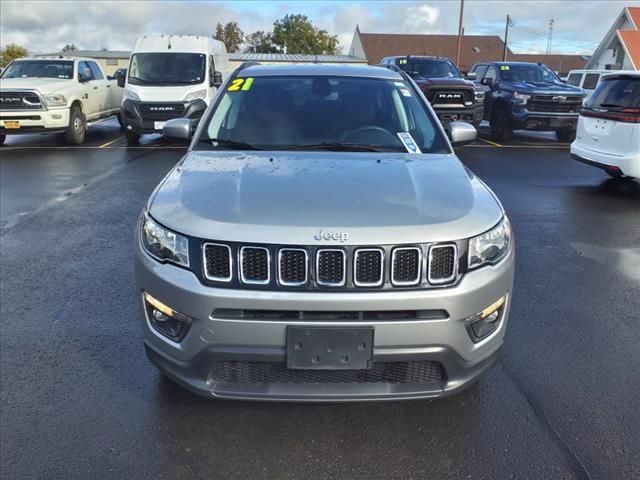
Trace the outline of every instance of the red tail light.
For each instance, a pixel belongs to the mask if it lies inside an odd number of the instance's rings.
[[[584,117],[601,118],[627,123],[640,123],[640,108],[624,108],[618,111],[609,111],[601,112],[588,109],[582,109],[579,114]]]

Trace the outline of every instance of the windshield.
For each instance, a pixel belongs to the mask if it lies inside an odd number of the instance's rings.
[[[1,76],[1,78],[27,78],[31,77],[69,79],[73,79],[73,61],[34,60],[26,61],[15,61],[8,66]]]
[[[423,153],[450,152],[436,121],[408,83],[396,80],[344,77],[269,76],[252,78],[236,78],[227,87],[208,120],[199,148],[291,150],[381,151],[408,152],[401,139],[401,135],[407,141],[406,131]]]
[[[499,65],[501,80],[509,82],[542,82],[563,83],[554,72],[544,65],[522,64],[512,64],[508,65]]]
[[[131,58],[128,83],[136,85],[189,85],[203,83],[205,76],[206,58],[205,54],[187,53],[136,53]]]
[[[405,60],[401,60],[399,67],[413,77],[438,78],[462,78],[460,73],[453,63],[447,60],[431,59],[417,59],[409,58]]]
[[[604,78],[587,102],[585,106],[590,109],[597,108],[611,109],[640,108],[640,78],[629,76],[624,77]]]

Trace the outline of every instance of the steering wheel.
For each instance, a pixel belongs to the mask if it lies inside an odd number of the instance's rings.
[[[388,137],[393,140],[396,140],[396,137],[388,130],[382,127],[373,125],[366,125],[357,128],[353,130],[346,132],[342,137],[342,141],[350,140],[354,140],[361,136],[366,136],[367,133],[377,134],[381,134]],[[375,142],[365,142],[368,143],[377,143]]]

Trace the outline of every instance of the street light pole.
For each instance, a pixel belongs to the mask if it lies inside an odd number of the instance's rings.
[[[464,0],[461,0],[460,3],[459,21],[458,36],[457,42],[456,61],[456,65],[460,70],[460,65],[461,45],[463,33],[463,24],[464,4]]]
[[[503,57],[503,61],[506,61],[507,57],[508,42],[508,38],[509,28],[511,23],[511,19],[509,14],[507,14],[506,21],[505,37],[504,44]]]

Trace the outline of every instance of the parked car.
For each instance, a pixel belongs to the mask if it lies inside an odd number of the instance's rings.
[[[578,124],[577,137],[571,146],[571,156],[578,161],[604,169],[610,176],[617,177],[626,176],[640,178],[640,72],[618,72],[603,75],[599,85],[588,100],[581,112]]]
[[[88,122],[119,114],[123,91],[115,81],[107,80],[100,66],[94,59],[73,57],[57,56],[19,59],[10,63],[0,77],[0,143],[4,142],[7,135],[38,133],[65,133],[66,140],[71,144],[80,144],[84,142]]]
[[[141,134],[162,132],[163,126],[167,120],[180,117],[190,118],[196,122],[202,115],[214,95],[215,91],[229,71],[229,62],[224,43],[205,36],[171,35],[162,35],[156,36],[146,35],[137,39],[131,57],[127,76],[119,79],[119,84],[125,87],[124,98],[122,106],[122,121],[129,144],[137,144]]]
[[[563,83],[557,75],[545,65],[532,63],[512,62],[483,62],[473,66],[470,71],[476,74],[477,85],[485,87],[484,118],[489,121],[494,138],[503,141],[511,138],[514,130],[519,129],[543,131],[555,131],[558,140],[567,142],[574,138],[579,112],[586,94],[582,89]]]
[[[428,103],[407,73],[377,67],[317,65],[253,65],[239,68],[220,89],[196,131],[188,151],[153,193],[142,213],[136,233],[135,252],[136,291],[141,303],[145,347],[148,357],[167,377],[207,397],[308,401],[378,400],[431,397],[454,393],[466,387],[496,360],[503,342],[511,300],[515,255],[509,220],[495,195],[456,158],[452,145],[474,141],[477,132],[469,123],[451,122],[448,137]],[[164,127],[164,135],[173,141],[188,141],[192,135],[190,119],[172,119]]]
[[[566,82],[571,85],[582,88],[587,94],[586,98],[589,98],[598,85],[603,75],[614,73],[625,73],[621,70],[573,70],[569,72]]]
[[[447,58],[442,57],[410,55],[406,56],[398,56],[386,57],[381,60],[382,65],[394,65],[410,75],[423,92],[441,121],[445,127],[452,121],[460,120],[473,124],[477,129],[482,121],[483,114],[484,94],[483,89],[476,89],[473,81],[465,80],[453,62]]]

